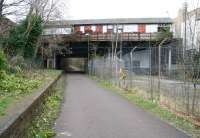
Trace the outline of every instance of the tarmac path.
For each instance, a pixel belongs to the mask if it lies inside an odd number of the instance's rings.
[[[188,138],[189,136],[164,122],[147,112],[137,107],[130,103],[125,99],[114,93],[106,90],[97,86],[95,81],[90,80],[86,75],[76,74],[68,74],[67,76],[66,83],[65,98],[60,115],[55,124],[55,129],[58,134],[55,138],[120,138]]]

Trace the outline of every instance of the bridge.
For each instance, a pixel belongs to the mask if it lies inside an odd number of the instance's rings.
[[[61,39],[58,40],[62,41],[61,40],[69,42],[81,42],[88,41],[88,36],[91,42],[92,41],[111,41],[118,36],[118,37],[124,41],[156,41],[158,37],[159,32],[163,29],[165,28],[171,29],[173,21],[169,18],[132,18],[128,19],[107,19],[85,20],[80,20],[58,21],[53,21],[48,23],[45,27],[44,34],[43,33],[44,38],[48,40],[49,39],[53,36]]]
[[[169,18],[131,18],[125,19],[118,18],[120,19],[107,19],[85,20],[76,20],[60,21],[56,21],[48,22],[45,26],[43,34],[43,45],[46,47],[52,47],[53,56],[46,59],[48,65],[51,61],[53,68],[65,68],[66,59],[73,58],[81,58],[83,63],[87,64],[86,61],[93,55],[105,55],[110,53],[108,52],[113,52],[115,46],[118,51],[123,49],[122,53],[126,54],[129,51],[133,48],[137,46],[144,47],[152,47],[157,43],[159,39],[159,35],[161,31],[166,30],[171,31],[173,21]],[[62,51],[61,53],[57,51]]]

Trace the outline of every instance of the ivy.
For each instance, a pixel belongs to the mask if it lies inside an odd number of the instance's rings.
[[[0,71],[5,70],[7,65],[6,64],[6,58],[2,50],[0,50]]]
[[[20,55],[24,57],[25,58],[32,58],[34,55],[36,48],[37,43],[39,38],[42,33],[42,19],[40,16],[32,15],[28,15],[25,20],[24,20],[20,23],[14,27],[9,31],[9,35],[5,38],[3,39],[2,44],[4,49],[6,53],[7,54],[12,57],[18,55]]]

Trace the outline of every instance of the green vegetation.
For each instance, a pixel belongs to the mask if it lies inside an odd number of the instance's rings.
[[[44,86],[51,81],[55,79],[60,72],[61,71],[45,70],[39,70],[42,68],[44,55],[40,55],[42,54],[37,51],[40,51],[41,43],[41,36],[43,29],[43,23],[42,14],[40,14],[33,9],[30,9],[29,13],[24,20],[12,27],[4,33],[2,35],[0,38],[0,117],[6,115],[7,109],[12,106],[23,98],[26,98],[26,96],[30,95],[37,89]],[[61,91],[61,86],[58,88],[56,88],[55,93],[53,90],[51,96],[46,98],[45,105],[41,105],[42,113],[37,113],[36,118],[32,121],[32,125],[28,132],[27,137],[34,138],[46,138],[51,137],[55,135],[51,128],[54,121],[57,116],[62,98]]]
[[[56,119],[58,114],[60,110],[60,106],[62,101],[63,96],[64,81],[61,79],[57,84],[57,85],[54,91],[53,89],[53,94],[49,97],[47,98],[44,107],[43,105],[43,109],[41,115],[37,116],[32,122],[32,126],[28,129],[27,133],[28,137],[33,138],[49,138],[55,136],[56,134],[52,128],[53,125],[55,120]]]
[[[173,36],[173,34],[170,30],[170,27],[164,27],[166,28],[161,28],[160,33],[159,31],[158,39],[159,41],[163,41],[165,39],[167,40],[165,41],[170,40],[171,40]]]
[[[182,117],[180,117],[164,108],[160,107],[157,103],[155,103],[150,100],[146,100],[140,96],[139,95],[137,91],[138,90],[129,91],[125,91],[115,87],[108,82],[102,81],[98,81],[99,86],[112,91],[116,93],[125,98],[132,103],[137,106],[155,115],[164,121],[165,121],[169,123],[175,127],[180,129],[186,132],[196,138],[200,137],[200,130],[194,126],[192,122],[188,121],[186,118]],[[92,78],[96,80],[98,79],[94,78]]]
[[[43,66],[42,65],[41,55],[38,54],[38,48],[40,45],[40,37],[42,33],[43,28],[42,21],[43,23],[41,16],[32,13],[27,15],[26,18],[19,23],[9,29],[8,32],[4,33],[0,39],[0,68],[1,74],[2,75],[2,71],[3,69],[6,73],[6,74],[23,72],[22,71],[24,70],[37,69]],[[8,76],[3,76],[4,78],[0,77],[2,79],[8,78]]]
[[[6,58],[2,50],[0,50],[0,71],[7,69],[6,68]]]
[[[6,71],[1,71],[0,76],[0,116],[4,115],[5,114],[5,110],[13,103],[28,95],[30,95],[36,89],[42,85],[45,85],[45,83],[50,81],[54,79],[60,72],[61,71],[45,70],[37,70],[33,71],[34,70],[31,71],[20,73],[15,74],[11,73],[10,74],[5,72]]]
[[[36,57],[37,53],[38,44],[40,36],[42,33],[42,19],[40,16],[33,14],[29,14],[23,21],[10,29],[8,34],[3,35],[0,41],[0,114],[1,116],[5,114],[5,111],[8,107],[12,103],[21,98],[32,93],[36,89],[40,86],[52,79],[59,73],[55,71],[37,70],[40,68],[40,64],[38,64],[38,57]],[[39,63],[43,62],[40,59]]]
[[[19,24],[14,27],[10,30],[8,35],[3,39],[2,44],[4,50],[7,55],[7,56],[11,56],[11,57],[19,55],[23,56],[25,59],[29,58],[33,58],[35,53],[37,43],[39,38],[42,33],[42,20],[40,16],[32,15],[28,15],[30,16],[27,16],[25,20],[24,20]]]

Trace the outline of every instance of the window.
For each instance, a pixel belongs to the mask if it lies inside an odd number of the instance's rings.
[[[71,34],[72,31],[71,28],[47,28],[46,30],[45,28],[43,34],[46,35],[53,35],[66,34]]]

